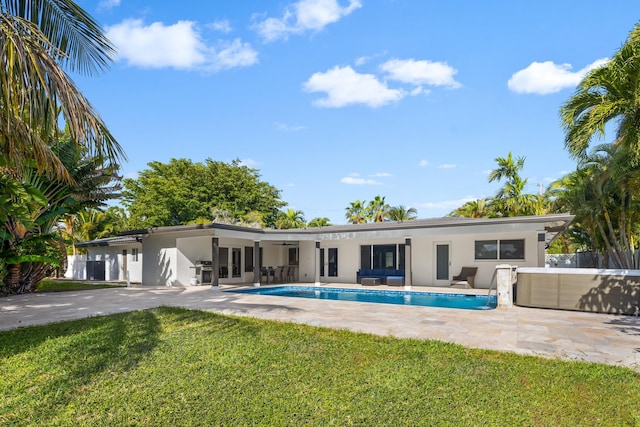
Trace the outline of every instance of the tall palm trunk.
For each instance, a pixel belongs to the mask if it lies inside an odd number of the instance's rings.
[[[14,293],[18,289],[20,285],[21,269],[21,265],[17,263],[12,264],[8,264],[7,269],[8,273],[5,279],[5,283],[8,288],[9,293]]]

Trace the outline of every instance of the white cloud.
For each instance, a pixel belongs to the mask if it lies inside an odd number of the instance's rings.
[[[373,174],[370,176],[379,177],[389,177],[393,176],[392,174],[385,172],[381,172]]]
[[[422,94],[426,95],[430,93],[432,91],[423,88],[422,86],[419,86],[415,88],[410,92],[411,97],[412,96],[416,96]]]
[[[265,41],[272,41],[280,39],[287,39],[290,34],[299,34],[309,31],[319,32],[328,25],[336,22],[348,15],[362,6],[360,0],[349,0],[349,5],[342,7],[337,0],[301,0],[284,9],[283,18],[268,18],[261,22],[256,23],[254,27]]]
[[[512,75],[508,82],[508,86],[510,90],[517,93],[538,94],[542,95],[556,93],[563,89],[576,87],[577,85],[588,72],[607,63],[607,58],[597,60],[580,70],[573,73],[571,64],[556,64],[551,61],[541,62],[534,62],[524,69],[517,72]]]
[[[415,205],[419,208],[425,209],[440,210],[453,210],[461,206],[470,201],[474,201],[480,199],[477,197],[471,196],[467,196],[460,199],[455,200],[451,200],[436,202],[429,202]]]
[[[422,167],[424,167],[428,165],[429,164],[427,160],[422,160],[419,162],[419,166]]]
[[[381,185],[381,183],[371,179],[360,178],[355,176],[351,176],[344,177],[341,179],[341,183],[352,185]]]
[[[294,132],[304,130],[306,129],[306,126],[302,126],[296,125],[293,126],[282,123],[276,122],[274,124],[277,130],[288,132]]]
[[[357,66],[361,66],[363,65],[370,60],[370,57],[366,56],[362,56],[355,59],[354,64]]]
[[[380,65],[380,69],[388,73],[388,78],[394,80],[416,85],[445,86],[451,88],[457,88],[461,86],[460,82],[455,81],[454,76],[458,71],[444,62],[434,62],[426,60],[418,60],[410,59],[406,60],[392,59]]]
[[[254,168],[260,164],[259,162],[253,159],[249,158],[245,159],[241,159],[239,163],[240,166],[245,166],[250,168]]]
[[[258,62],[258,53],[252,49],[249,43],[243,43],[240,39],[236,39],[231,42],[220,42],[218,50],[210,49],[210,53],[209,60],[203,68],[209,71],[217,71],[221,70],[254,65]]]
[[[354,64],[357,66],[361,66],[376,58],[381,57],[387,55],[387,52],[388,51],[384,50],[369,56],[361,56],[355,59]]]
[[[129,65],[144,68],[171,68],[189,70],[195,69],[214,72],[237,67],[253,65],[258,62],[257,53],[248,43],[244,43],[239,39],[218,42],[216,46],[207,46],[201,37],[194,22],[190,21],[180,21],[172,25],[165,25],[159,21],[145,26],[141,20],[126,20],[118,24],[107,28],[107,37],[117,46],[119,59],[126,61]]]
[[[229,33],[233,31],[233,30],[229,21],[227,20],[217,20],[208,25],[208,26],[216,31],[222,32],[225,33]]]
[[[320,72],[313,74],[303,86],[304,90],[308,92],[325,92],[328,97],[315,100],[314,105],[321,107],[332,107],[337,108],[355,104],[363,104],[373,108],[378,107],[401,100],[407,94],[401,90],[388,88],[385,83],[381,82],[373,74],[359,74],[349,66],[341,67],[337,66],[324,73]]]
[[[110,9],[116,7],[117,7],[121,4],[121,0],[101,0],[98,5],[99,10],[100,9]]]
[[[439,165],[438,168],[443,169],[449,169],[456,168],[456,165],[454,164],[441,164],[443,165]]]

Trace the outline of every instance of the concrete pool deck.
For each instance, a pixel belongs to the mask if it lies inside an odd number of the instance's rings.
[[[136,285],[128,288],[117,288],[51,293],[38,293],[0,298],[0,331],[22,327],[164,306],[170,306],[211,311],[225,314],[299,323],[404,338],[433,339],[460,344],[468,347],[512,352],[568,360],[580,360],[628,367],[640,373],[640,318],[636,317],[518,307],[483,311],[309,299],[224,292],[235,287],[226,286],[216,289],[206,286],[180,287],[161,287]],[[472,290],[414,287],[413,291],[425,291],[486,294],[486,290]],[[323,287],[340,287],[401,290],[403,288],[382,286],[362,287],[355,285],[323,284]]]

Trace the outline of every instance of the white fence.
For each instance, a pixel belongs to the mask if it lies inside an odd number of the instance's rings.
[[[567,254],[545,254],[545,267],[566,268],[602,268],[603,265],[602,258],[599,254],[590,252],[577,252],[579,253]]]

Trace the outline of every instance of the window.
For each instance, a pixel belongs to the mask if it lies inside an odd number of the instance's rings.
[[[244,271],[247,272],[253,272],[254,266],[254,248],[249,246],[244,248],[245,256],[244,267]]]
[[[338,275],[338,249],[336,248],[328,248],[328,276],[331,277],[337,277]]]
[[[360,268],[363,269],[372,269],[371,252],[372,249],[371,245],[361,245],[361,263]]]
[[[229,276],[229,270],[228,266],[229,252],[228,248],[219,248],[219,278],[228,278]]]
[[[519,240],[500,240],[500,259],[511,260],[521,260],[525,258],[524,238]]]
[[[388,244],[386,245],[361,245],[361,257],[360,268],[363,269],[404,269],[405,261],[405,244]]]
[[[483,240],[475,241],[475,260],[521,260],[525,259],[525,239],[514,239],[512,240]]]
[[[324,265],[325,259],[325,250],[326,249],[322,248],[320,250],[320,276],[323,277],[325,276],[325,269]]]
[[[478,241],[475,241],[475,260],[496,260],[498,252],[497,251],[497,240],[482,240]]]
[[[132,262],[138,262],[138,258],[139,250],[138,248],[132,248],[131,252]],[[126,256],[126,253],[125,254]]]
[[[396,245],[373,245],[373,269],[396,269]]]
[[[288,265],[297,265],[299,264],[299,260],[298,253],[299,255],[298,249],[297,247],[292,247],[288,249]]]
[[[239,248],[232,248],[232,276],[233,278],[237,278],[241,277],[241,249]]]

